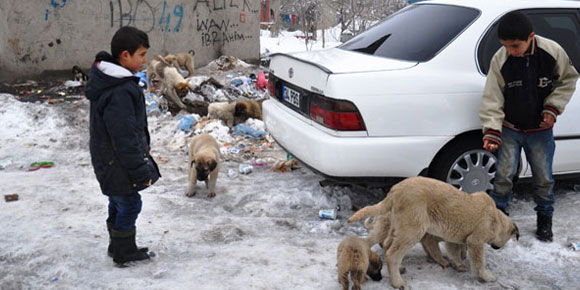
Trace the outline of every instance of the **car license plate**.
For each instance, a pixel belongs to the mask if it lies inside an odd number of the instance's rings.
[[[283,99],[288,103],[296,107],[296,108],[300,108],[300,93],[295,90],[291,89],[284,85],[283,90]]]

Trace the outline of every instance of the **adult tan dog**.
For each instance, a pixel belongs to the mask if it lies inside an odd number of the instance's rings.
[[[369,230],[369,234],[365,239],[371,247],[379,242],[382,248],[387,237],[391,227],[391,220],[390,215],[380,215],[375,217],[372,221],[368,217],[364,223],[365,227]],[[429,259],[438,264],[444,269],[449,266],[449,262],[444,258],[439,247],[438,243],[444,240],[440,238],[426,233],[420,241],[423,248],[427,254]],[[452,267],[460,272],[464,272],[468,270],[467,266],[463,262],[466,257],[466,250],[465,245],[461,245],[453,244],[449,242],[444,242],[448,253],[454,253],[456,252],[454,247],[460,247],[460,257],[450,256]]]
[[[188,73],[187,77],[190,77],[194,75],[194,61],[195,53],[192,49],[187,53],[168,54],[168,55],[164,58],[167,63],[174,67],[178,70],[184,67],[187,69]]]
[[[196,194],[196,187],[197,181],[205,181],[206,187],[208,190],[208,197],[216,197],[215,189],[219,171],[220,157],[221,157],[218,143],[216,141],[210,134],[201,134],[192,138],[189,145],[189,184],[187,189],[186,196],[191,197]]]
[[[234,124],[244,123],[248,118],[252,118],[262,120],[262,103],[264,100],[255,101],[251,100],[246,101],[237,101],[235,106],[234,117],[235,117]]]
[[[150,87],[152,80],[156,79],[161,82],[160,91],[161,92],[168,97],[168,102],[172,105],[178,107],[178,109],[187,109],[187,106],[181,101],[181,97],[186,96],[192,89],[191,85],[181,76],[176,68],[169,65],[159,54],[151,59],[147,67],[147,75],[148,87]]]
[[[338,275],[338,279],[342,286],[343,290],[349,290],[349,275],[354,284],[352,290],[360,290],[361,285],[366,279],[366,273],[374,280],[379,282],[382,278],[381,274],[382,262],[377,254],[373,252],[367,242],[360,238],[351,236],[344,239],[339,245],[337,251]]]
[[[399,271],[400,264],[407,251],[423,238],[426,233],[433,235],[453,244],[466,245],[473,265],[481,281],[488,282],[495,281],[496,277],[485,268],[484,244],[489,244],[495,249],[501,248],[514,234],[519,240],[519,231],[517,227],[508,217],[495,207],[494,201],[484,192],[475,193],[470,195],[457,189],[451,185],[438,180],[422,177],[410,177],[392,187],[386,198],[378,204],[366,207],[356,212],[348,221],[353,222],[369,216],[376,216],[384,214],[390,215],[391,225],[388,235],[383,245],[391,282],[394,288],[404,287],[407,283],[402,278]],[[461,248],[457,247],[451,251],[450,256],[458,256]]]

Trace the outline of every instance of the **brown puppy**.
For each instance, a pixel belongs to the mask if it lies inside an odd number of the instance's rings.
[[[498,279],[485,268],[484,244],[489,244],[495,249],[501,249],[514,234],[519,239],[519,231],[516,225],[504,214],[495,207],[495,203],[487,193],[483,192],[468,194],[459,190],[451,185],[435,179],[420,177],[410,177],[392,187],[386,198],[378,204],[366,207],[356,212],[348,221],[353,222],[369,216],[390,215],[391,227],[384,243],[385,253],[391,284],[396,288],[404,287],[407,283],[402,278],[399,271],[401,261],[407,252],[428,233],[454,244],[463,244],[467,246],[468,252],[479,279],[485,282],[490,282]],[[455,247],[450,255],[459,256],[459,247]]]
[[[187,77],[190,77],[194,75],[194,59],[195,53],[192,49],[187,53],[168,54],[165,58],[166,62],[170,64],[172,66],[178,69],[178,70],[184,67],[188,70],[188,74]]]
[[[220,159],[221,155],[220,154],[219,146],[215,139],[210,134],[201,134],[192,138],[189,145],[189,184],[187,189],[186,196],[190,197],[196,195],[196,185],[197,181],[205,181],[208,192],[208,197],[215,197],[215,188],[218,176]]]
[[[237,101],[236,104],[234,114],[235,119],[234,124],[244,123],[248,118],[252,118],[262,120],[262,108],[261,108],[263,100],[255,101],[250,100],[246,101]]]
[[[215,119],[220,120],[224,122],[227,127],[231,128],[234,124],[234,114],[236,106],[236,103],[220,102],[215,102],[208,105],[208,119]]]
[[[382,279],[381,272],[382,266],[382,262],[377,254],[371,251],[370,247],[366,241],[358,237],[353,237],[352,236],[344,239],[339,245],[337,251],[338,273],[338,279],[341,284],[343,290],[349,290],[349,273],[354,285],[352,289],[355,290],[360,290],[361,285],[366,279],[365,273],[369,275],[373,280],[378,281]]]
[[[148,87],[150,86],[153,80],[158,80],[161,82],[160,91],[166,95],[168,102],[180,109],[187,109],[187,106],[181,101],[181,97],[186,96],[192,89],[191,85],[181,76],[175,67],[171,67],[165,60],[164,58],[159,55],[152,57],[147,68],[147,75]]]
[[[378,243],[383,247],[383,244],[387,237],[391,227],[391,222],[390,215],[381,215],[374,217],[373,221],[367,218],[364,223],[365,227],[370,231],[366,239],[371,247]],[[423,248],[430,260],[438,264],[443,268],[449,267],[449,262],[443,257],[440,249],[438,243],[444,240],[440,238],[429,234],[426,234],[420,241]],[[468,270],[467,266],[463,262],[466,257],[466,249],[465,245],[461,245],[445,242],[446,248],[450,256],[452,265],[458,272],[464,272]],[[453,256],[450,254],[455,252],[455,247],[459,247],[459,257]]]

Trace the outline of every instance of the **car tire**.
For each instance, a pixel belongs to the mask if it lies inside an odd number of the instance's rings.
[[[483,144],[481,138],[474,137],[472,138],[464,138],[456,141],[448,145],[437,157],[430,167],[429,172],[429,176],[446,182],[465,192],[472,193],[482,191],[488,192],[493,189],[493,181],[495,176],[497,159],[495,154],[483,149]]]

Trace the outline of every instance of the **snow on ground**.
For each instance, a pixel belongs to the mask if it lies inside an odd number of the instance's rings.
[[[384,197],[384,191],[338,186],[320,187],[321,178],[305,168],[283,173],[257,166],[252,174],[228,177],[228,170],[237,168],[240,163],[261,158],[268,161],[286,158],[286,153],[275,144],[263,147],[265,151],[235,155],[227,151],[240,144],[252,145],[251,141],[238,139],[224,133],[222,124],[214,124],[208,127],[226,151],[220,171],[215,198],[208,200],[203,183],[199,183],[197,196],[185,198],[188,168],[184,142],[188,135],[178,130],[179,120],[167,114],[149,118],[153,155],[158,160],[163,177],[152,187],[142,192],[143,209],[137,222],[137,242],[158,254],[150,261],[122,269],[114,267],[106,252],[108,237],[105,224],[108,200],[101,194],[92,170],[88,148],[88,101],[66,102],[55,105],[19,102],[12,95],[0,94],[0,175],[0,194],[19,194],[19,200],[10,202],[0,201],[0,289],[230,289],[234,290],[277,289],[339,289],[336,270],[336,248],[343,238],[350,235],[364,236],[367,232],[361,223],[349,224],[345,220],[353,213],[352,208],[378,202]],[[486,246],[487,267],[498,276],[498,283],[480,283],[472,272],[460,273],[428,262],[420,245],[414,246],[403,262],[407,271],[403,276],[414,289],[579,289],[580,252],[569,251],[565,246],[570,239],[580,239],[580,195],[564,185],[558,189],[554,226],[554,243],[540,243],[534,237],[535,223],[534,202],[524,195],[514,202],[510,212],[521,231],[520,241],[511,240],[503,249],[496,251]],[[362,285],[364,289],[391,289],[385,265],[382,282],[369,281]],[[321,220],[317,210],[333,208],[341,206],[338,220]],[[55,161],[55,167],[28,171],[28,165],[35,161]],[[254,121],[250,125],[259,129],[260,121]],[[376,245],[373,250],[383,253]]]

